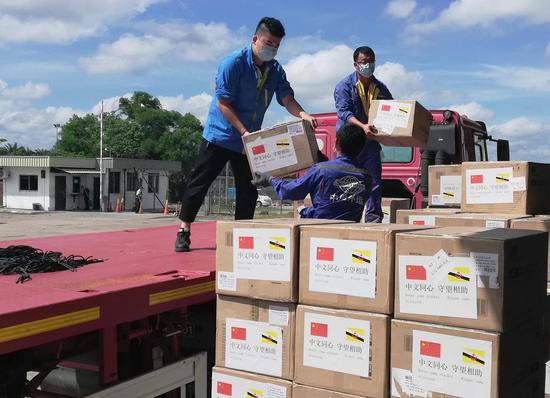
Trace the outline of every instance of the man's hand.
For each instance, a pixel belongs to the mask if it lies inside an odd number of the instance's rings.
[[[257,186],[266,187],[271,185],[271,183],[272,177],[266,173],[260,173],[256,172],[255,171],[253,180],[251,182],[254,186],[259,187]]]
[[[362,128],[368,138],[373,138],[379,133],[373,125],[363,124]]]
[[[315,118],[307,113],[303,111],[299,113],[301,114],[300,115],[301,119],[306,121],[309,122],[313,129],[317,127],[317,122]]]

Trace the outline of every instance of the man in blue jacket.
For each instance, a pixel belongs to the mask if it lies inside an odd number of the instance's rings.
[[[368,170],[357,167],[353,160],[359,153],[365,145],[366,137],[362,129],[355,125],[347,124],[338,130],[335,148],[336,158],[329,161],[318,163],[310,168],[303,177],[289,181],[280,180],[264,174],[256,174],[252,184],[259,186],[272,186],[281,200],[303,200],[309,193],[312,199],[312,206],[303,208],[300,212],[301,218],[337,219],[359,222],[361,218],[365,202],[370,193],[371,177]]]
[[[305,111],[295,99],[293,91],[280,64],[274,58],[286,31],[280,21],[274,18],[264,17],[258,24],[251,45],[231,54],[222,61],[217,70],[215,95],[210,106],[203,133],[203,138],[195,166],[182,199],[182,209],[180,213],[181,224],[175,244],[175,252],[185,252],[190,250],[191,226],[211,184],[229,160],[235,178],[236,196],[235,219],[253,219],[257,196],[257,189],[251,183],[252,176],[247,159],[243,152],[242,136],[261,129],[264,115],[273,97],[291,114],[309,122],[315,127],[315,119]]]
[[[355,50],[353,56],[355,71],[338,83],[334,91],[334,96],[338,119],[337,129],[345,123],[349,123],[360,127],[367,137],[367,141],[362,152],[358,156],[357,161],[359,166],[368,169],[372,176],[372,192],[367,201],[365,212],[365,222],[382,222],[383,214],[381,206],[381,176],[382,168],[380,152],[381,148],[380,144],[372,138],[376,136],[376,130],[369,124],[368,115],[371,100],[389,100],[394,99],[387,87],[373,75],[375,68],[375,53],[370,47],[362,46]]]

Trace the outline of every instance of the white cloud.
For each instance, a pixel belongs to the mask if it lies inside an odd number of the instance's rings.
[[[158,97],[164,109],[177,111],[183,114],[190,113],[197,117],[203,124],[205,123],[209,107],[213,97],[209,94],[202,92],[203,93],[187,98],[185,98],[181,95],[169,97],[164,97],[162,96]]]
[[[481,72],[480,75],[490,78],[496,81],[502,86],[515,88],[528,91],[540,91],[545,92],[550,91],[550,68],[518,67],[505,67],[490,65],[486,66],[487,72]]]
[[[137,15],[144,12],[148,7],[163,0],[97,0],[93,1],[83,0],[20,0],[16,1],[8,0],[0,0],[0,42],[66,43],[94,35],[104,30],[107,26],[128,20]]]
[[[408,32],[418,34],[433,32],[443,28],[466,28],[476,26],[488,27],[492,26],[497,22],[505,20],[518,20],[530,24],[537,24],[550,23],[550,8],[548,5],[548,0],[495,0],[489,1],[467,0],[455,0],[434,19],[428,22],[416,23],[409,27]]]
[[[103,100],[103,109],[104,113],[116,111],[119,109],[119,102],[121,98],[131,98],[133,94],[131,93],[127,93],[121,96],[116,96],[104,99]],[[94,114],[100,114],[101,110],[101,101],[99,101],[91,108],[90,112]]]
[[[426,95],[424,77],[422,73],[418,71],[408,71],[403,65],[398,63],[386,62],[386,63],[376,67],[375,76],[386,84],[395,99],[410,100],[422,100]]]
[[[213,23],[208,24],[196,23],[170,23],[166,24],[147,24],[148,33],[141,36],[137,36],[130,34],[123,35],[117,40],[108,44],[101,44],[95,56],[79,58],[79,63],[82,69],[88,73],[93,74],[124,73],[145,71],[157,63],[176,60],[193,62],[214,61],[243,44],[244,40],[239,31],[232,33],[225,24]]]
[[[14,100],[24,100],[22,101],[39,99],[48,96],[50,93],[49,85],[41,83],[37,84],[29,82],[21,86],[17,86],[12,88],[8,87],[7,83],[0,80],[0,97],[7,99]]]
[[[391,16],[397,18],[407,18],[413,11],[416,7],[417,3],[413,0],[394,0],[389,2],[386,8],[386,12]]]
[[[536,119],[525,117],[516,117],[504,123],[492,126],[489,127],[489,132],[499,134],[505,137],[517,137],[520,139],[533,136],[544,137],[544,141],[547,142],[550,137],[550,124]]]
[[[494,116],[494,112],[491,110],[474,101],[469,103],[461,104],[449,105],[446,109],[454,110],[455,111],[462,115],[466,115],[469,119],[476,120],[486,121],[492,119]]]

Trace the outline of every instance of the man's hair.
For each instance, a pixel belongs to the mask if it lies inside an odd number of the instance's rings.
[[[352,124],[344,124],[338,131],[336,135],[336,143],[340,149],[341,153],[348,158],[352,158],[358,155],[363,148],[365,144],[366,140],[366,136],[363,130],[359,126]]]
[[[285,31],[284,27],[281,22],[277,19],[270,17],[263,17],[259,22],[256,28],[255,34],[258,35],[269,33],[278,38],[283,38],[285,35]]]
[[[359,47],[354,51],[353,58],[354,61],[357,61],[359,54],[371,55],[374,61],[375,57],[375,54],[371,47],[366,46],[362,46],[360,47]]]

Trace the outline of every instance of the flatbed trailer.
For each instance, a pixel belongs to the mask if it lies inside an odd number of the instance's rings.
[[[130,372],[123,376],[119,374],[121,369],[120,352],[129,352],[136,341],[140,343],[152,335],[165,352],[163,366],[183,359],[180,352],[189,351],[194,347],[181,347],[183,334],[190,338],[189,325],[182,325],[185,313],[192,306],[214,302],[215,297],[215,222],[195,223],[193,231],[193,252],[176,254],[173,249],[176,226],[27,239],[0,242],[0,248],[12,245],[28,245],[44,250],[58,251],[66,255],[75,254],[100,258],[106,261],[85,266],[74,271],[65,271],[32,275],[32,280],[16,284],[17,276],[0,276],[0,396],[17,397],[24,392],[30,396],[46,396],[37,391],[29,392],[29,386],[23,387],[27,372],[34,371],[44,376],[48,369],[59,365],[97,372],[102,386],[113,386],[127,378],[139,376]],[[98,357],[95,363],[80,363],[71,359],[87,350],[93,350]]]

